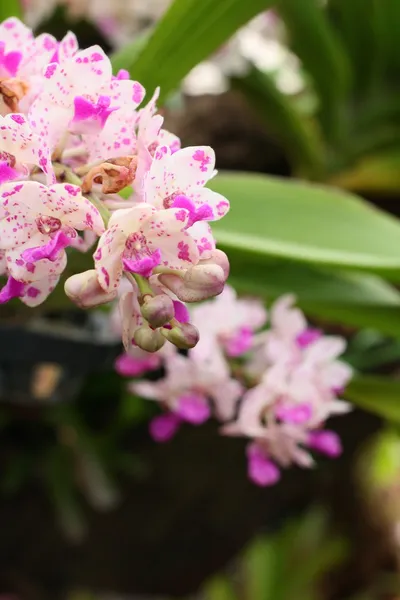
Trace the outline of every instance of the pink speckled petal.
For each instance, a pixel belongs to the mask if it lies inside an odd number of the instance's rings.
[[[125,245],[126,238],[117,225],[113,225],[100,237],[97,249],[93,256],[100,286],[107,292],[117,288],[121,278],[123,270],[122,255]]]

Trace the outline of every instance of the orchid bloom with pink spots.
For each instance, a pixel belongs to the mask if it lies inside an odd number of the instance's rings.
[[[156,267],[160,267],[177,270],[184,270],[198,262],[198,252],[195,242],[185,230],[189,216],[188,210],[180,209],[174,209],[158,210],[152,206],[142,203],[132,208],[115,211],[111,217],[107,229],[100,239],[94,258],[100,284],[106,292],[119,286],[123,272],[132,273],[148,278]]]
[[[50,34],[44,33],[35,38],[31,30],[16,18],[12,17],[0,23],[0,74],[2,81],[2,86],[10,91],[15,90],[15,99],[18,103],[18,108],[23,112],[27,112],[30,106],[43,88],[43,69],[51,62],[57,62],[62,63],[73,56],[79,48],[75,35],[69,31],[60,43]],[[6,114],[14,111],[9,109],[3,98],[0,102],[0,114]]]
[[[208,222],[222,218],[229,211],[229,203],[227,198],[203,186],[216,175],[215,166],[215,155],[213,150],[206,146],[183,148],[173,152],[170,147],[164,145],[157,148],[149,170],[143,181],[143,200],[158,208],[180,208],[189,211],[189,217],[187,225],[188,231],[195,240],[202,258],[208,258],[216,247]]]
[[[82,196],[80,187],[68,184],[57,184],[48,188],[37,182],[28,181],[17,183],[5,183],[0,188],[0,249],[4,251],[9,275],[20,282],[29,283],[51,276],[59,275],[66,266],[65,248],[78,236],[77,231],[92,230],[99,236],[104,230],[104,223],[98,211],[91,202]]]
[[[15,179],[28,177],[30,172],[30,166],[35,165],[41,168],[46,175],[49,183],[53,183],[55,178],[51,162],[50,152],[48,148],[41,143],[38,136],[34,134],[25,116],[21,114],[8,114],[4,117],[0,116],[0,184]]]
[[[122,111],[126,105],[132,111],[140,104],[144,96],[144,89],[138,82],[113,78],[110,60],[97,45],[78,52],[62,64],[51,62],[44,71],[45,84],[42,92],[30,108],[29,116],[32,126],[41,138],[54,150],[66,130],[74,134],[83,134],[83,142],[89,142],[88,137],[99,133],[105,126],[110,116],[115,112]],[[111,140],[116,133],[114,124],[107,133],[110,142],[104,149],[104,159],[113,154]],[[120,118],[117,125],[122,127]],[[113,144],[120,143],[114,140]]]

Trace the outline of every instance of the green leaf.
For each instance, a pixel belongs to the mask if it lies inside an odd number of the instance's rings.
[[[242,294],[253,294],[271,301],[283,294],[292,293],[296,295],[300,307],[309,315],[320,319],[356,327],[366,327],[374,329],[391,336],[400,336],[400,295],[397,290],[381,279],[375,276],[357,273],[325,270],[294,262],[250,256],[240,250],[230,250],[229,255],[231,267],[229,283]]]
[[[288,29],[294,50],[302,61],[304,67],[311,76],[320,99],[320,118],[325,134],[332,139],[336,139],[340,120],[340,104],[346,93],[350,72],[347,56],[328,19],[318,0],[277,0],[277,7]]]
[[[224,173],[211,181],[210,187],[230,199],[232,209],[222,221],[215,223],[214,230],[218,243],[227,251],[241,251],[245,259],[250,261],[262,257],[278,257],[300,262],[340,268],[364,270],[384,274],[398,280],[400,276],[400,226],[397,220],[355,196],[335,189],[260,175],[241,173]]]
[[[0,4],[0,22],[10,17],[15,17],[22,18],[22,2],[19,0],[3,0]]]
[[[250,103],[259,113],[267,124],[269,129],[283,145],[294,166],[299,170],[304,170],[308,173],[314,173],[319,171],[321,167],[322,153],[314,132],[310,128],[303,115],[299,113],[293,102],[289,97],[278,90],[272,78],[254,67],[248,74],[242,77],[235,77],[231,79],[232,87],[242,92]]]
[[[345,398],[363,409],[378,415],[396,423],[400,424],[400,381],[384,377],[376,376],[356,376],[350,383],[346,389]]]
[[[376,41],[374,38],[374,16],[373,5],[375,0],[331,0],[328,6],[328,11],[338,36],[340,37],[351,61],[354,81],[354,92],[358,98],[370,86],[376,55]]]
[[[234,591],[233,587],[231,583],[227,577],[221,576],[216,576],[208,583],[204,587],[204,595],[207,600],[238,600],[238,598]]]
[[[116,60],[117,67],[128,69],[134,78],[140,81],[145,87],[149,96],[160,85],[163,99],[175,89],[192,68],[220,47],[237,29],[259,13],[271,6],[273,0],[249,0],[245,3],[241,0],[175,0],[171,5],[151,35],[149,41],[133,60],[129,60],[130,46],[123,50],[124,58]]]
[[[398,85],[398,79],[400,67],[400,59],[398,55],[398,43],[400,16],[400,3],[396,0],[374,0],[373,13],[373,21],[375,29],[375,41],[377,48],[377,77],[383,78],[387,78],[395,89]]]
[[[390,195],[397,198],[400,187],[400,128],[397,132],[392,128],[389,135],[397,135],[397,148],[380,152],[370,156],[367,156],[357,162],[349,169],[343,171],[335,175],[330,179],[330,183],[350,191],[354,190],[367,194],[383,194],[386,196]],[[378,137],[371,138],[371,142],[378,142]],[[362,138],[357,142],[362,142]]]
[[[148,41],[149,37],[149,33],[145,33],[143,34],[138,34],[132,42],[124,47],[115,52],[111,57],[112,64],[114,73],[117,73],[121,69],[125,69],[136,59],[138,55],[143,49]]]

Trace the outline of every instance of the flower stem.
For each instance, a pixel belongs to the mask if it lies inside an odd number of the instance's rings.
[[[154,295],[153,291],[150,286],[147,279],[135,273],[129,273],[125,272],[125,275],[131,282],[135,281],[139,289],[140,293],[142,296],[149,295],[153,296]]]

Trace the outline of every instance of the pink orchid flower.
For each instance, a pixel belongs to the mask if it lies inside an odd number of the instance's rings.
[[[192,351],[193,355],[204,360],[211,356],[220,348],[230,357],[237,357],[249,351],[252,346],[254,333],[264,325],[267,319],[267,313],[261,301],[256,299],[246,298],[238,298],[236,293],[232,287],[226,285],[223,292],[214,299],[194,307],[191,311],[191,321],[201,332],[200,341]]]
[[[110,60],[99,46],[93,46],[78,52],[62,65],[55,62],[49,64],[44,73],[45,82],[42,93],[34,102],[29,113],[30,122],[42,139],[47,140],[51,148],[55,147],[66,130],[75,133],[88,134],[92,135],[101,131],[112,113],[118,110],[124,105],[134,108],[143,100],[144,90],[140,84],[127,80],[116,80],[112,78],[112,70]],[[110,137],[113,132],[112,128],[108,133]],[[109,158],[109,154],[103,157]]]
[[[43,82],[42,71],[51,62],[58,62],[62,63],[75,54],[78,49],[77,37],[69,31],[60,43],[52,35],[44,33],[35,38],[32,31],[16,18],[12,17],[0,23],[0,74],[2,78],[20,81],[26,88],[24,96],[19,102],[20,110],[26,113],[32,103],[41,91]]]
[[[49,148],[43,145],[38,136],[34,134],[25,116],[19,113],[17,114],[8,114],[4,117],[0,116],[0,183],[29,175],[29,165],[35,165],[40,167],[47,176],[48,183],[52,183],[55,181],[54,172],[52,166]]]
[[[158,147],[149,171],[144,182],[144,195],[145,201],[159,208],[182,208],[188,210],[190,215],[189,227],[199,221],[211,221],[221,219],[229,210],[229,202],[223,196],[203,186],[216,174],[215,167],[215,154],[211,147],[205,146],[183,148],[173,153],[169,147],[164,145]]]
[[[145,277],[149,277],[155,267],[159,266],[177,270],[184,270],[198,262],[198,253],[196,245],[185,229],[188,218],[187,211],[179,209],[158,210],[147,204],[139,204],[132,208],[118,210],[114,212],[110,219],[107,230],[100,239],[97,250],[94,255],[95,265],[98,275],[100,284],[106,292],[119,286],[123,271],[139,274]]]
[[[104,223],[97,209],[82,195],[79,187],[67,184],[57,184],[49,188],[33,181],[15,183],[4,183],[0,190],[0,249],[5,251],[8,271],[12,277],[21,282],[30,283],[62,272],[66,264],[65,249],[78,234],[76,230],[92,230],[99,236],[104,230]]]
[[[182,421],[198,425],[209,419],[212,413],[210,398],[213,402],[215,416],[222,420],[232,418],[237,403],[242,392],[242,387],[240,383],[230,377],[228,365],[223,361],[211,365],[198,361],[193,360],[190,356],[186,357],[175,352],[165,359],[166,377],[155,382],[142,381],[130,384],[130,389],[143,397],[161,402]]]

